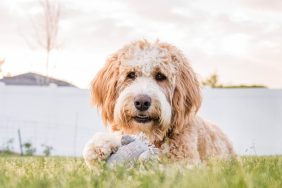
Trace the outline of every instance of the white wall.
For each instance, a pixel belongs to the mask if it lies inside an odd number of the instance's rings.
[[[104,131],[101,121],[96,109],[90,107],[89,93],[87,90],[83,90],[72,88],[48,87],[0,86],[0,148],[9,138],[14,138],[14,150],[19,151],[17,132],[20,128],[22,135],[23,142],[30,141],[37,149],[40,154],[42,149],[41,144],[46,144],[54,147],[53,154],[60,155],[80,155],[83,146],[95,131]],[[282,90],[256,89],[205,89],[203,92],[203,105],[199,113],[204,117],[219,124],[220,126],[233,141],[236,151],[241,154],[257,154],[261,155],[276,154],[282,154]]]
[[[15,149],[19,150],[17,135],[17,129],[21,130],[23,140],[32,142],[38,150],[42,149],[41,144],[46,144],[54,147],[53,154],[64,155],[80,155],[83,146],[95,131],[100,131],[104,130],[96,109],[91,108],[88,91],[73,88],[47,87],[2,86],[0,89],[0,146],[10,138],[15,138]]]
[[[202,108],[199,113],[204,117],[217,123],[231,139],[237,152],[241,154],[256,154],[261,155],[282,154],[282,90],[266,89],[206,89],[203,93],[203,97],[204,99]]]

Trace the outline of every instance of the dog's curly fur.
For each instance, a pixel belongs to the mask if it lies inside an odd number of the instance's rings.
[[[167,43],[163,43],[158,41],[151,43],[146,40],[141,40],[129,44],[120,49],[110,57],[104,67],[98,73],[92,83],[91,88],[92,98],[93,104],[98,106],[101,111],[103,120],[105,124],[110,125],[113,131],[119,131],[125,134],[134,134],[143,132],[155,146],[161,149],[162,154],[173,160],[187,159],[193,163],[215,157],[226,157],[234,155],[232,145],[228,139],[217,126],[200,118],[196,114],[201,105],[201,96],[199,83],[195,74],[188,61],[179,49]],[[144,112],[140,112],[134,105],[134,98],[143,93],[152,99],[150,108]],[[88,161],[95,156],[95,149],[97,149],[95,135],[88,145],[87,155],[84,155]],[[135,117],[140,114],[150,119],[150,121],[142,122],[136,121]],[[161,75],[161,80],[156,77]],[[112,145],[120,145],[117,142]]]

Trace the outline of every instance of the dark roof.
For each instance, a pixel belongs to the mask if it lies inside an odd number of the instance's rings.
[[[0,83],[1,82],[5,83],[5,85],[20,85],[39,86],[47,86],[50,84],[54,84],[58,86],[72,87],[76,87],[74,85],[64,81],[56,79],[49,77],[47,80],[47,77],[36,73],[32,73],[30,72],[28,73],[22,74],[15,76],[9,77],[5,77],[2,79],[0,79]]]

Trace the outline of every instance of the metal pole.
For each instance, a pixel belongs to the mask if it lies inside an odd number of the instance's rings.
[[[17,133],[18,131],[18,136],[20,148],[20,153],[22,157],[23,155],[23,150],[22,146],[21,133],[19,128],[18,130]]]

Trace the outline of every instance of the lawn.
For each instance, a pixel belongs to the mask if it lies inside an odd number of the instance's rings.
[[[92,170],[88,169],[81,158],[46,157],[4,157],[0,157],[0,188],[11,187],[19,187],[23,188],[36,187],[56,187],[60,188],[67,187],[112,187],[110,188],[119,187],[125,188],[130,187],[159,187],[163,188],[176,187],[229,187],[282,187],[282,156],[262,157],[245,157],[241,158],[241,162],[231,161],[227,162],[211,161],[206,164],[193,167],[188,167],[182,164],[158,164],[154,163],[146,164],[139,164],[132,168],[118,167],[113,168],[109,167],[104,164],[98,164]]]

